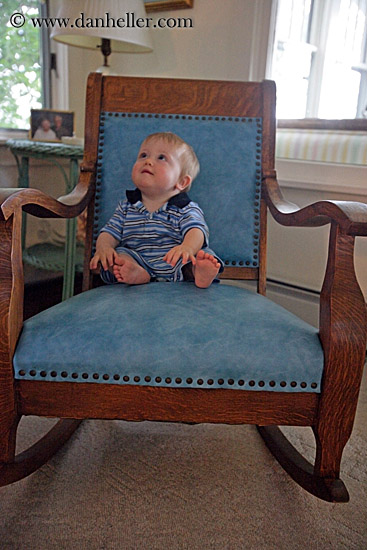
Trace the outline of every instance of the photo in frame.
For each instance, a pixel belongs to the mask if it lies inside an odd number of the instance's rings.
[[[74,112],[68,111],[44,109],[31,109],[30,127],[29,138],[36,141],[50,141],[61,142],[63,137],[72,137],[74,132]]]
[[[147,13],[157,11],[171,10],[187,8],[192,8],[193,6],[194,0],[144,0],[145,4],[145,8]]]

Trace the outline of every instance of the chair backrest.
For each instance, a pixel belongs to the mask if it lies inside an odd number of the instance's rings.
[[[93,227],[93,240],[97,237],[99,230],[112,214],[119,200],[125,197],[125,190],[134,188],[131,179],[131,170],[141,143],[147,135],[160,131],[172,131],[192,145],[200,161],[200,173],[193,183],[189,196],[202,207],[210,230],[210,245],[225,263],[224,277],[261,280],[260,292],[265,286],[266,209],[261,198],[261,181],[263,170],[274,169],[275,109],[275,89],[272,82],[252,83],[167,79],[108,77],[93,74],[89,76],[87,96],[85,163],[97,162],[95,213]]]

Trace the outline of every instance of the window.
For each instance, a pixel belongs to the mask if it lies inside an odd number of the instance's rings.
[[[306,117],[326,119],[342,119],[367,118],[367,0],[278,0],[271,75],[277,84],[277,117],[283,119],[300,119]]]
[[[30,18],[38,15],[46,17],[47,9],[47,3],[36,0],[0,0],[0,27],[2,31],[0,35],[0,127],[5,128],[25,129],[29,127],[30,108],[50,107],[49,52],[49,43],[47,29],[34,28],[30,23]],[[10,16],[17,12],[22,13],[27,18],[23,27],[19,28],[12,27],[10,23]]]

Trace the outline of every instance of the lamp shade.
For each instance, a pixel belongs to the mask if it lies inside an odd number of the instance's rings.
[[[50,36],[55,40],[69,45],[92,49],[99,47],[102,39],[110,39],[112,52],[141,53],[152,51],[150,31],[146,22],[146,14],[143,0],[62,0],[56,19],[65,20],[65,25],[55,25]]]

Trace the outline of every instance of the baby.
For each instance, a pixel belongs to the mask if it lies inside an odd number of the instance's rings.
[[[136,188],[132,191],[126,191],[126,200],[120,201],[114,214],[107,224],[103,227],[96,242],[96,251],[90,263],[90,267],[93,271],[101,264],[101,278],[108,283],[144,284],[156,280],[174,281],[193,280],[196,286],[202,288],[208,288],[224,265],[208,247],[208,229],[201,209],[186,194],[199,171],[199,162],[193,149],[177,135],[168,132],[149,135],[143,142],[132,170],[132,180]]]

